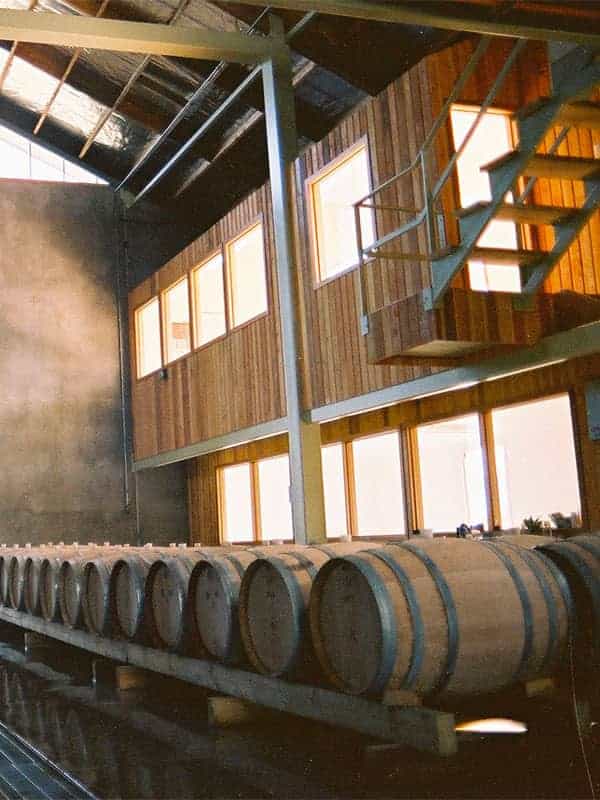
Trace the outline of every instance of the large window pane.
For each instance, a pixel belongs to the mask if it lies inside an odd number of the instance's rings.
[[[221,494],[223,502],[222,512],[223,540],[227,542],[250,542],[254,541],[251,478],[251,467],[249,462],[224,468],[221,471]]]
[[[230,287],[230,298],[232,325],[237,326],[266,312],[268,307],[265,259],[262,224],[259,223],[227,246]]]
[[[399,437],[397,433],[391,433],[356,440],[352,443],[358,535],[401,534],[406,533],[402,472]]]
[[[353,204],[361,199],[371,191],[367,147],[362,145],[340,163],[311,184],[318,266],[320,281],[334,276],[358,264],[358,246],[356,237],[355,216]],[[364,246],[371,244],[375,239],[374,217],[372,211],[366,209],[361,212],[361,230]]]
[[[193,282],[195,305],[195,323],[196,345],[200,346],[223,335],[226,331],[225,301],[223,279],[223,256],[219,253],[195,270],[193,274]]]
[[[539,401],[497,409],[492,414],[495,450],[495,460],[499,486],[502,527],[507,528],[520,527],[524,519],[531,516],[549,521],[551,513],[560,512],[566,516],[580,513],[580,500],[574,442],[569,399],[567,394]]]
[[[322,448],[322,461],[326,527],[327,537],[344,537],[348,535],[344,467],[344,446],[340,444],[334,444]]]
[[[188,282],[187,277],[165,291],[163,304],[165,320],[166,361],[170,362],[188,353],[191,348]]]
[[[161,348],[159,302],[157,297],[136,311],[137,358],[138,364],[138,377],[142,377],[162,367]]]
[[[290,484],[289,463],[288,456],[284,455],[257,462],[260,502],[260,515],[262,540],[293,539],[292,519],[289,488]]]
[[[483,524],[487,529],[488,513],[483,456],[478,416],[474,414],[423,426],[417,428],[417,437],[424,519],[424,527],[436,531],[453,531],[464,522],[470,525]]]
[[[482,166],[495,160],[513,149],[512,135],[509,114],[493,111],[483,115],[475,132],[457,161],[457,172],[461,205],[467,207],[475,203],[491,201],[490,185],[487,172],[480,170]],[[471,260],[469,266],[471,288],[478,291],[520,292],[521,287],[519,265],[498,265]],[[492,220],[479,239],[478,244],[483,247],[493,247],[516,250],[518,245],[516,225],[508,220]],[[480,109],[466,109],[455,106],[450,112],[455,146],[458,151]]]

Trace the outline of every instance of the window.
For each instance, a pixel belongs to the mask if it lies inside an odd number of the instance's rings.
[[[488,528],[488,510],[484,464],[484,455],[480,434],[480,420],[478,414],[474,414],[417,427],[417,440],[424,527],[436,531],[453,531],[464,522],[472,526],[481,523]]]
[[[483,115],[478,127],[457,162],[457,170],[461,207],[491,200],[488,172],[481,171],[481,167],[495,160],[513,149],[513,142],[510,118],[508,114],[497,111],[489,111]],[[468,262],[471,289],[480,291],[521,292],[520,270],[516,261],[514,265],[498,265],[472,260]],[[517,225],[509,221],[492,220],[477,243],[483,247],[510,249],[518,249]],[[478,113],[479,108],[452,107],[451,119],[455,148],[459,149]]]
[[[289,460],[287,454],[257,462],[258,475],[261,541],[277,539],[293,539],[292,515],[291,511],[290,492]]]
[[[138,379],[157,370],[162,366],[161,349],[160,322],[159,299],[156,297],[142,307],[137,310],[135,315],[136,325],[137,355],[137,369]]]
[[[322,458],[323,481],[326,525],[326,533],[328,538],[337,537],[346,537],[348,533],[346,494],[344,445],[340,443],[323,447],[321,452]]]
[[[225,334],[226,330],[226,320],[223,275],[223,261],[222,254],[218,253],[195,269],[192,274],[194,299],[195,345],[201,346]]]
[[[265,257],[263,235],[263,225],[258,223],[232,241],[227,244],[227,254],[229,285],[230,316],[234,328],[268,311]]]
[[[187,276],[163,292],[163,305],[165,332],[166,362],[170,363],[176,359],[189,353],[191,349],[188,280]]]
[[[559,512],[566,516],[580,513],[580,500],[570,402],[567,394],[538,401],[497,409],[492,412],[496,473],[498,482],[502,528],[520,527],[525,518],[532,517],[550,521],[550,514]]]
[[[61,182],[71,182],[101,184],[107,183],[83,168],[74,164],[53,153],[45,147],[32,143],[24,137],[0,125],[0,178],[43,180]]]
[[[366,144],[362,144],[308,183],[313,216],[315,246],[318,276],[321,281],[333,277],[358,264],[359,257],[353,204],[371,192],[369,169],[368,149]],[[361,231],[364,248],[375,241],[375,229],[373,211],[364,208],[361,212]]]
[[[253,499],[251,465],[247,463],[237,465],[223,468],[220,473],[222,502],[221,507],[221,515],[222,537],[224,542],[254,542]]]
[[[356,506],[356,535],[405,534],[406,528],[400,445],[399,435],[395,432],[354,440],[352,444],[352,456],[355,500]]]
[[[289,487],[290,481],[288,455],[284,454],[254,462],[247,462],[221,469],[219,478],[221,505],[221,528],[222,540],[226,542],[249,542],[293,539],[293,530]]]

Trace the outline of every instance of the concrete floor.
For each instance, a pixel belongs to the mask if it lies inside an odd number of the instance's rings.
[[[159,679],[143,689],[118,692],[89,684],[89,660],[81,653],[53,664],[51,656],[44,665],[26,661],[17,642],[0,644],[0,720],[88,786],[98,797],[109,798],[474,798],[584,798],[592,797],[577,735],[568,720],[548,710],[529,734],[491,737],[463,736],[458,757],[443,761],[407,750],[390,750],[362,737],[276,714],[257,725],[217,730],[207,727],[204,692],[175,681]],[[587,744],[587,755],[594,774],[596,794],[600,793],[600,739],[597,725]]]

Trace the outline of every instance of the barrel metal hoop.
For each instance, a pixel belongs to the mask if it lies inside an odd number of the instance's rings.
[[[451,590],[442,572],[437,565],[424,550],[411,543],[407,543],[401,546],[413,553],[424,565],[432,578],[442,600],[447,620],[448,642],[448,648],[444,670],[438,682],[430,694],[439,694],[446,688],[455,670],[459,652],[460,638],[457,610]]]
[[[236,645],[236,638],[239,638],[239,633],[236,634],[236,629],[238,614],[238,601],[239,591],[237,594],[229,573],[224,567],[218,558],[212,559],[208,559],[197,564],[207,563],[211,564],[218,574],[223,584],[229,600],[229,619],[227,620],[228,634],[228,646],[223,658],[226,663],[230,662],[233,657]],[[231,557],[226,558],[233,566],[240,579],[243,577],[245,569]],[[197,579],[194,585],[194,601],[197,589]],[[195,620],[195,609],[193,615]]]
[[[598,541],[582,537],[578,537],[572,540],[569,544],[575,545],[581,548],[596,558],[600,560],[600,537],[598,537]]]
[[[415,682],[421,671],[425,647],[425,634],[422,616],[417,596],[409,577],[403,568],[383,550],[370,550],[369,554],[381,559],[393,572],[399,583],[408,606],[413,628],[413,635],[412,650],[408,670],[400,688],[407,690],[413,689]]]
[[[555,581],[559,589],[567,610],[568,624],[568,631],[570,639],[574,639],[577,631],[577,619],[572,592],[566,578],[554,561],[542,550],[536,549],[538,556],[541,557],[548,568],[552,573]]]
[[[554,661],[558,644],[558,631],[559,627],[558,614],[558,610],[553,596],[544,574],[540,567],[540,561],[537,553],[535,555],[528,550],[509,542],[504,541],[503,545],[518,555],[529,567],[534,575],[542,592],[548,613],[548,643],[545,655],[542,663],[544,668],[551,666]]]
[[[293,557],[302,566],[306,569],[312,580],[317,575],[318,569],[310,560],[304,557],[301,553],[295,552],[284,553],[287,556]],[[278,558],[278,563],[286,563],[279,559]],[[277,558],[275,557],[268,557],[271,558]]]
[[[339,554],[333,549],[329,546],[325,545],[311,545],[312,548],[320,551],[332,558],[338,557]]]
[[[524,642],[520,662],[515,675],[515,680],[518,681],[525,675],[530,657],[533,649],[533,640],[534,636],[532,608],[526,585],[512,562],[496,543],[488,542],[483,542],[484,546],[495,553],[502,562],[512,578],[515,587],[517,591],[522,608],[524,625]]]
[[[575,568],[581,577],[592,598],[595,618],[597,622],[598,633],[600,633],[600,585],[596,577],[593,573],[589,566],[572,547],[562,547],[554,545],[544,546],[543,552],[554,552],[567,561]]]
[[[365,577],[373,594],[379,615],[381,627],[382,645],[381,659],[377,673],[367,690],[367,693],[378,695],[384,691],[393,672],[397,655],[398,634],[395,617],[392,611],[392,602],[388,591],[383,580],[375,568],[367,561],[358,554],[342,557],[340,561],[350,562]]]
[[[245,568],[240,564],[235,555],[226,555],[224,558],[232,564],[237,573],[240,578],[243,578],[245,572]]]

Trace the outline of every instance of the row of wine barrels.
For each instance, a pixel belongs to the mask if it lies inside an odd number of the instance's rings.
[[[563,659],[569,636],[571,596],[566,581],[550,560],[539,553],[509,543],[445,540],[393,545],[331,560],[320,571],[313,585],[310,604],[310,625],[315,651],[325,675],[334,686],[347,693],[379,695],[390,689],[410,690],[424,696],[460,696],[500,690],[514,683],[552,674]]]
[[[245,569],[239,588],[239,627],[245,653],[251,665],[259,672],[273,676],[292,676],[311,671],[311,651],[308,634],[307,611],[312,583],[319,569],[331,558],[357,552],[374,545],[370,543],[349,542],[319,546],[305,547],[255,559]],[[202,615],[196,612],[197,624],[202,625]]]
[[[567,540],[548,543],[541,546],[539,550],[554,563],[565,577],[570,587],[574,601],[577,624],[576,641],[583,661],[594,668],[600,666],[600,534],[588,534],[574,537]]]

